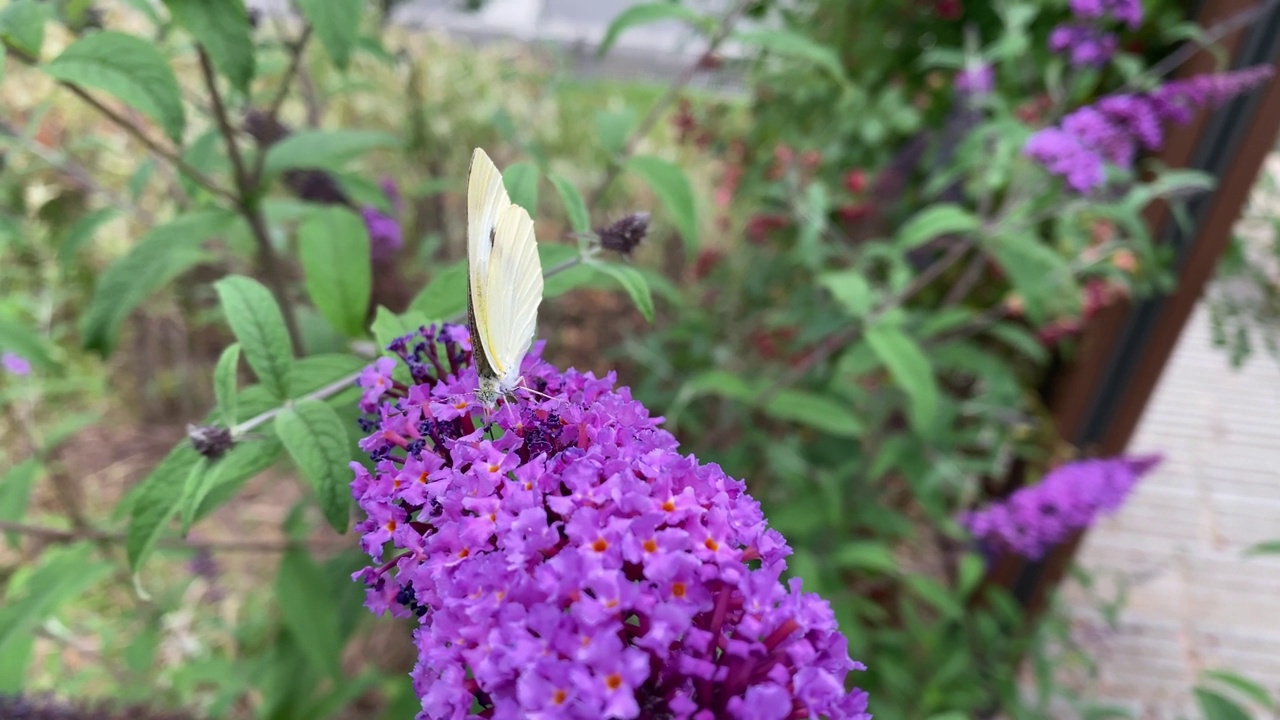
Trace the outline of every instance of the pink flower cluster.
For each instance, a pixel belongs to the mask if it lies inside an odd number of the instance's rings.
[[[394,363],[380,362],[365,372],[362,406],[377,416],[364,420],[373,472],[355,462],[352,490],[368,517],[357,526],[375,564],[355,574],[368,588],[367,606],[375,612],[420,619],[413,636],[420,656],[412,676],[424,710],[418,718],[570,719],[639,718],[782,720],[789,718],[867,718],[865,692],[845,688],[848,671],[865,669],[851,659],[828,602],[801,591],[799,579],[779,582],[790,550],[737,479],[677,451],[677,442],[614,378],[557,370],[531,352],[522,366],[525,385],[547,397],[519,391],[493,412],[489,426],[473,394],[476,384],[465,328],[428,328],[391,344],[413,378],[407,385],[393,379]]]

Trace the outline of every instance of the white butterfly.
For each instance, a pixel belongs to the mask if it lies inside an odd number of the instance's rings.
[[[527,210],[512,203],[505,189],[501,173],[484,151],[478,147],[473,153],[469,173],[468,196],[469,323],[474,357],[479,379],[476,397],[487,408],[492,409],[500,396],[511,394],[521,381],[520,366],[532,343],[535,330],[537,311],[543,296],[543,275],[535,239],[533,222]]]

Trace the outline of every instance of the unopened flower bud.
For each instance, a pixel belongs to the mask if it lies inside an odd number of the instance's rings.
[[[217,460],[234,446],[234,439],[230,429],[225,427],[214,425],[199,425],[189,424],[187,428],[187,434],[194,449],[201,455],[211,460]]]
[[[596,231],[602,247],[628,256],[646,237],[651,216],[649,212],[637,212],[628,215],[617,221]]]

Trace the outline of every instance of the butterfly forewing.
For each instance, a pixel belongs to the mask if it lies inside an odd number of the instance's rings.
[[[503,184],[501,173],[484,152],[478,148],[473,152],[468,185],[468,249],[469,267],[468,310],[473,351],[480,376],[495,378],[503,391],[510,391],[518,381],[520,363],[530,347],[535,330],[537,310],[543,294],[543,281],[532,221],[527,210],[512,204]]]
[[[490,260],[498,217],[511,203],[502,181],[501,173],[482,149],[477,148],[473,153],[468,178],[468,272],[473,341],[478,334],[484,347],[480,350],[492,357],[494,351],[487,343],[488,329],[491,325],[488,291],[488,277],[491,270]]]

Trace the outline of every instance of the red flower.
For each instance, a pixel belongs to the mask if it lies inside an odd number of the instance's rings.
[[[752,217],[748,222],[746,230],[749,239],[758,244],[764,242],[772,231],[786,227],[790,223],[790,219],[785,215],[779,214],[760,214]]]
[[[867,177],[865,172],[859,168],[855,168],[847,173],[845,179],[845,184],[848,190],[855,195],[860,194],[866,189],[867,183]]]
[[[695,279],[701,280],[708,276],[719,263],[724,254],[715,248],[706,248],[699,253],[696,258],[693,271]]]

